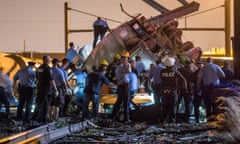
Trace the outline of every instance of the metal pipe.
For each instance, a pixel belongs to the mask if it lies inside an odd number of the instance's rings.
[[[68,49],[68,4],[66,1],[64,4],[64,28],[65,42],[65,55]]]
[[[225,5],[224,3],[225,9],[225,13],[224,11],[225,17],[224,21],[225,19],[225,48],[226,52],[225,55],[227,56],[231,56],[231,12],[230,7],[231,1],[229,0],[225,0]]]

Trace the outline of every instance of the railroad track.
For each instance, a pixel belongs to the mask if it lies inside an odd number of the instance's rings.
[[[31,143],[38,144],[43,144],[50,143],[67,135],[73,132],[77,132],[88,127],[92,125],[90,121],[87,120],[87,121],[80,122],[75,124],[70,124],[67,126],[66,126],[59,128],[56,127],[56,122],[50,123],[33,129],[22,132],[17,134],[0,139],[0,144],[27,144]]]

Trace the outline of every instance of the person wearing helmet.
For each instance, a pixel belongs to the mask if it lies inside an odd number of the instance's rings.
[[[108,60],[103,59],[100,64],[106,66],[108,66],[110,64],[106,61]]]
[[[131,66],[128,62],[129,56],[131,55],[127,52],[123,52],[121,57],[121,61],[120,65],[118,65],[115,71],[116,78],[117,82],[117,91],[118,97],[116,102],[114,105],[112,113],[112,118],[115,119],[119,119],[118,114],[120,110],[120,108],[123,102],[124,112],[124,117],[123,122],[128,123],[130,123],[129,111],[130,95],[129,84],[130,80],[129,78],[129,74],[132,70],[131,71]]]
[[[115,70],[118,65],[119,65],[121,57],[119,54],[115,54],[114,59],[109,65],[107,68],[107,70],[106,75],[109,80],[115,84],[117,84],[115,74]]]
[[[120,54],[115,54],[114,57],[114,59],[120,60],[121,57]]]
[[[123,51],[121,54],[121,58],[125,58],[123,57],[128,58],[130,57],[130,53],[127,51]]]
[[[175,122],[176,118],[177,109],[178,97],[177,89],[178,85],[177,86],[179,78],[183,79],[185,88],[187,88],[187,83],[184,77],[174,68],[175,62],[175,58],[171,57],[167,57],[162,60],[164,65],[166,66],[166,68],[161,70],[160,75],[162,82],[162,105],[163,103],[162,115],[160,121],[163,122]]]

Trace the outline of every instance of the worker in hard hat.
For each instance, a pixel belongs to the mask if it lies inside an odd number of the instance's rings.
[[[100,64],[104,66],[108,66],[110,64],[106,61],[108,60],[103,59]]]
[[[115,84],[117,83],[116,80],[115,74],[115,70],[119,64],[120,62],[121,57],[120,54],[115,54],[114,56],[114,60],[111,62],[107,68],[107,70],[106,75],[109,80]]]
[[[123,51],[121,54],[121,58],[126,57],[124,58],[129,58],[130,57],[130,53],[127,51]]]
[[[112,118],[115,119],[119,120],[118,114],[120,110],[120,108],[123,102],[124,112],[124,117],[123,121],[124,123],[128,123],[131,122],[129,115],[129,111],[130,95],[129,83],[130,81],[129,74],[132,70],[131,71],[131,66],[128,62],[128,60],[130,56],[129,52],[126,51],[121,54],[121,61],[120,65],[116,68],[115,73],[117,81],[117,91],[118,97],[113,109],[112,114]]]

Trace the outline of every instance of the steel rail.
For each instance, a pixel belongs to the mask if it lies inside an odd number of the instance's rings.
[[[85,121],[78,123],[74,124],[70,124],[67,126],[60,128],[56,128],[56,122],[50,123],[33,129],[22,132],[17,134],[0,139],[0,144],[25,144],[35,142],[41,144],[43,144],[50,143],[67,135],[73,133],[71,132],[76,132],[86,128],[87,127],[91,126],[91,125],[90,121]]]

